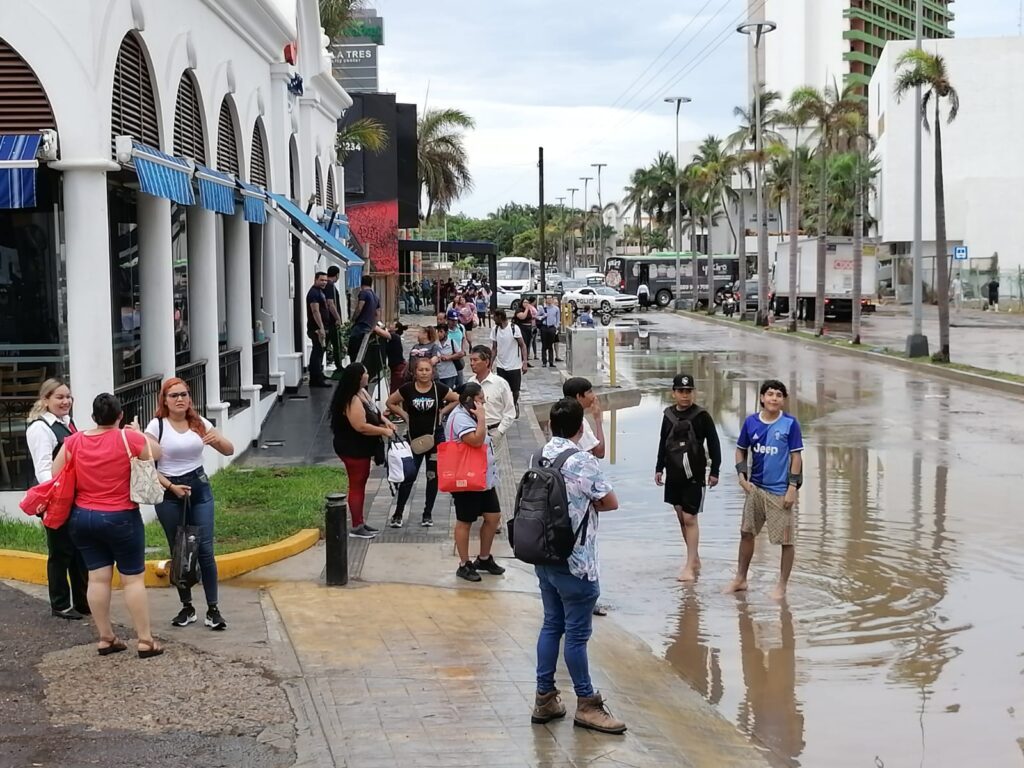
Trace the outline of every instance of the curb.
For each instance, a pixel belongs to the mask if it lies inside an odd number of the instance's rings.
[[[670,313],[695,320],[728,328],[751,334],[758,334],[791,342],[806,344],[850,356],[857,357],[929,376],[936,379],[977,386],[1007,394],[1024,397],[1024,384],[966,371],[943,368],[933,365],[872,351],[868,349],[836,344],[828,341],[821,341],[791,334],[784,331],[767,330],[754,326],[746,326],[734,321],[677,310],[668,309]]]
[[[320,529],[304,529],[285,539],[271,544],[247,550],[216,556],[219,580],[225,581],[264,566],[290,557],[311,547],[319,541]],[[41,554],[11,550],[0,550],[0,578],[41,585],[48,584],[46,564],[47,557]],[[171,587],[167,574],[165,560],[146,560],[145,585],[149,587]],[[113,586],[120,587],[120,578],[115,568]]]

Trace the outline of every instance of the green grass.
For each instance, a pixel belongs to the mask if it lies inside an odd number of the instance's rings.
[[[225,554],[268,544],[286,538],[303,529],[322,528],[324,498],[327,493],[347,489],[347,479],[343,469],[318,466],[258,469],[228,467],[210,478],[216,503],[215,524],[215,553]],[[41,527],[14,521],[0,520],[0,548],[41,553],[46,553],[45,533]],[[146,526],[147,558],[154,559],[170,556],[163,530],[155,521]]]

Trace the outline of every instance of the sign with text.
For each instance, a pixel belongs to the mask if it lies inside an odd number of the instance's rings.
[[[377,45],[370,43],[359,43],[357,44],[337,44],[331,46],[333,75],[348,92],[376,92],[378,88],[378,60]]]

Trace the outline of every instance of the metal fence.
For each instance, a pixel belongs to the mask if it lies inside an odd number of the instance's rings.
[[[270,367],[269,341],[263,341],[254,343],[252,352],[253,356],[253,384],[261,387],[261,397],[265,397],[276,393],[271,390]]]
[[[233,348],[221,352],[219,356],[220,374],[220,400],[229,404],[229,411],[240,408],[244,405],[241,389],[241,348]]]
[[[137,418],[142,428],[153,418],[157,407],[162,380],[161,375],[155,375],[129,382],[115,389],[114,393],[121,402],[125,425]]]
[[[192,403],[194,410],[205,417],[207,408],[206,385],[206,360],[201,360],[176,367],[176,375],[186,382],[190,391]]]
[[[32,485],[34,478],[34,470],[25,438],[28,414],[36,398],[19,396],[0,396],[0,490],[23,490]]]

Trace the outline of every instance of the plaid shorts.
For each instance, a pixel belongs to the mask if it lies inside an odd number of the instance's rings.
[[[775,495],[757,486],[753,486],[744,503],[741,527],[741,531],[757,536],[766,525],[770,543],[780,545],[795,545],[797,522],[795,506],[788,510],[784,507],[784,496]]]

